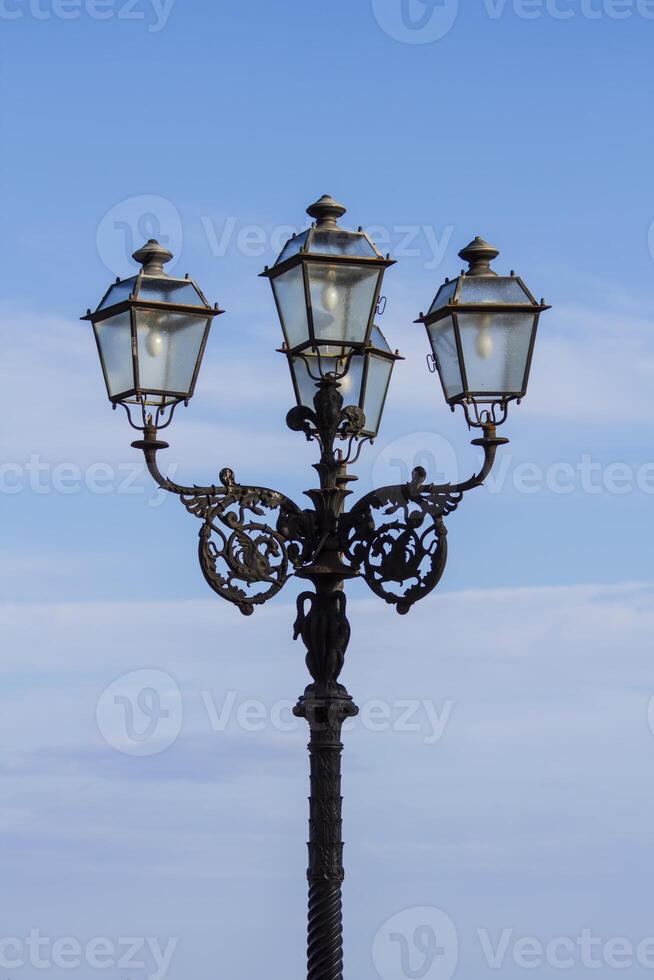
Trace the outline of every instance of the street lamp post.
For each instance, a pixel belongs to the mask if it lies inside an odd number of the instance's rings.
[[[308,230],[288,240],[275,265],[261,273],[271,281],[297,404],[287,415],[287,426],[317,443],[319,488],[305,491],[313,506],[303,509],[278,491],[239,484],[230,468],[221,470],[218,485],[180,486],[160,473],[156,454],[169,446],[157,433],[171,422],[176,405],[191,398],[213,316],[223,311],[210,307],[193,280],[168,277],[163,267],[172,255],[152,239],[133,256],[143,267],[134,278],[115,282],[89,319],[93,325],[109,398],[126,408],[130,424],[143,434],[132,446],[143,451],[149,472],[161,488],[179,496],[186,509],[199,520],[199,564],[209,586],[247,615],[278,593],[292,574],[312,585],[298,596],[294,635],[306,648],[306,663],[312,679],[293,711],[309,724],[310,770],[308,968],[309,980],[342,980],[341,887],[344,875],[341,818],[341,727],[358,710],[339,678],[350,636],[344,582],[358,577],[402,615],[434,589],[442,577],[448,553],[444,518],[456,509],[467,491],[481,485],[491,470],[498,446],[509,441],[496,435],[496,426],[506,420],[508,403],[525,395],[539,314],[545,309],[514,274],[499,278],[489,265],[499,252],[478,238],[459,253],[470,269],[441,287],[429,311],[417,321],[425,324],[432,349],[429,364],[438,371],[449,406],[462,405],[469,425],[482,433],[472,442],[484,452],[480,471],[461,484],[427,484],[425,470],[416,466],[408,483],[376,489],[345,510],[349,483],[357,478],[347,470],[378,431],[397,352],[393,353],[374,321],[384,272],[393,260],[380,254],[363,230],[348,231],[337,224],[346,209],[326,195],[306,210],[315,221]]]

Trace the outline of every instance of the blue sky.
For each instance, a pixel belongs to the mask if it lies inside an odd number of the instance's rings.
[[[144,475],[125,420],[106,401],[92,337],[78,318],[130,264],[129,253],[154,233],[226,312],[215,324],[195,398],[169,431],[167,462],[182,481],[211,480],[226,465],[243,481],[271,485],[298,498],[311,481],[313,449],[283,424],[292,396],[268,283],[256,277],[315,197],[328,191],[399,260],[386,276],[382,330],[407,359],[397,366],[380,436],[358,463],[359,490],[394,481],[419,460],[442,479],[467,476],[477,459],[461,416],[450,414],[425,363],[426,337],[412,321],[461,264],[456,252],[478,233],[500,247],[499,270],[515,269],[554,308],[543,318],[528,397],[504,426],[510,441],[488,486],[470,495],[449,522],[450,563],[438,593],[402,621],[357,583],[351,588],[353,631],[345,679],[369,720],[348,732],[346,759],[346,972],[392,980],[408,976],[384,930],[404,910],[408,946],[425,907],[442,909],[458,932],[456,956],[421,973],[430,980],[494,975],[481,937],[511,931],[501,973],[521,977],[520,940],[578,939],[584,928],[637,945],[654,933],[649,877],[654,739],[650,730],[654,463],[650,394],[654,375],[651,316],[654,251],[651,136],[653,5],[645,0],[404,0],[207,4],[194,0],[0,0],[0,153],[2,386],[6,407],[0,482],[4,517],[0,564],[5,647],[0,752],[5,790],[0,806],[5,845],[3,937],[122,937],[178,939],[166,976],[245,978],[269,968],[302,974],[304,933],[305,733],[280,721],[306,681],[302,653],[290,640],[295,585],[247,621],[208,592],[196,563],[196,525],[175,500],[160,500]],[[138,689],[144,670],[169,701],[173,742],[141,758],[122,751],[105,691],[117,678],[129,694]],[[154,976],[152,963],[115,966],[112,977]],[[249,699],[261,707],[263,728],[238,711]],[[45,973],[28,963],[0,973],[13,979]],[[404,731],[400,701],[411,701],[417,726]],[[634,954],[629,976],[651,973]],[[594,974],[613,972],[606,949]],[[86,979],[99,971],[87,963],[72,972]],[[376,701],[389,724],[374,727]],[[559,972],[544,952],[543,976]],[[593,969],[576,958],[574,977]],[[71,975],[51,963],[48,976]]]

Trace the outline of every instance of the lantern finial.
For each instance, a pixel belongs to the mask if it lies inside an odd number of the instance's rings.
[[[162,266],[171,260],[173,256],[171,252],[162,246],[154,239],[150,239],[141,248],[134,252],[132,256],[134,260],[142,265],[142,273],[147,276],[163,276],[167,275]]]
[[[475,239],[459,252],[459,257],[469,263],[469,269],[466,273],[467,276],[496,276],[496,273],[490,267],[490,262],[494,260],[499,254],[499,250],[489,244],[478,235]]]
[[[316,218],[318,228],[333,227],[337,226],[337,219],[346,213],[346,208],[337,202],[329,194],[324,194],[321,198],[306,209],[307,214],[312,217]]]

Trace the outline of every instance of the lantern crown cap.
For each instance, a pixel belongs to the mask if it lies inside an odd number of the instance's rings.
[[[490,263],[500,254],[498,249],[491,245],[479,236],[478,236],[459,252],[459,257],[468,262],[469,266],[466,276],[496,276],[495,271],[490,268]]]
[[[167,274],[163,268],[163,265],[171,260],[173,256],[171,252],[160,244],[154,239],[150,239],[139,249],[134,252],[132,256],[134,260],[142,265],[142,274],[148,276],[166,276]]]
[[[338,218],[346,213],[346,208],[337,202],[329,194],[323,194],[320,198],[306,209],[306,213],[311,217],[316,219],[318,228],[336,227]]]

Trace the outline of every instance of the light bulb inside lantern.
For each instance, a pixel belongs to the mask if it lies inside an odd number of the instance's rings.
[[[146,338],[145,346],[148,353],[153,357],[158,357],[163,353],[166,343],[163,333],[157,329],[153,328],[148,331]]]
[[[494,347],[493,340],[490,330],[492,322],[492,317],[488,315],[484,315],[481,319],[481,321],[475,341],[475,349],[478,356],[482,359],[487,359],[492,355]]]
[[[323,289],[321,297],[321,302],[324,309],[330,312],[332,312],[338,307],[340,298],[338,289],[334,284],[328,283]]]
[[[344,395],[349,392],[352,388],[352,379],[349,371],[339,382],[341,395]],[[344,369],[345,365],[345,361],[343,361],[338,363],[338,371],[339,373]]]

